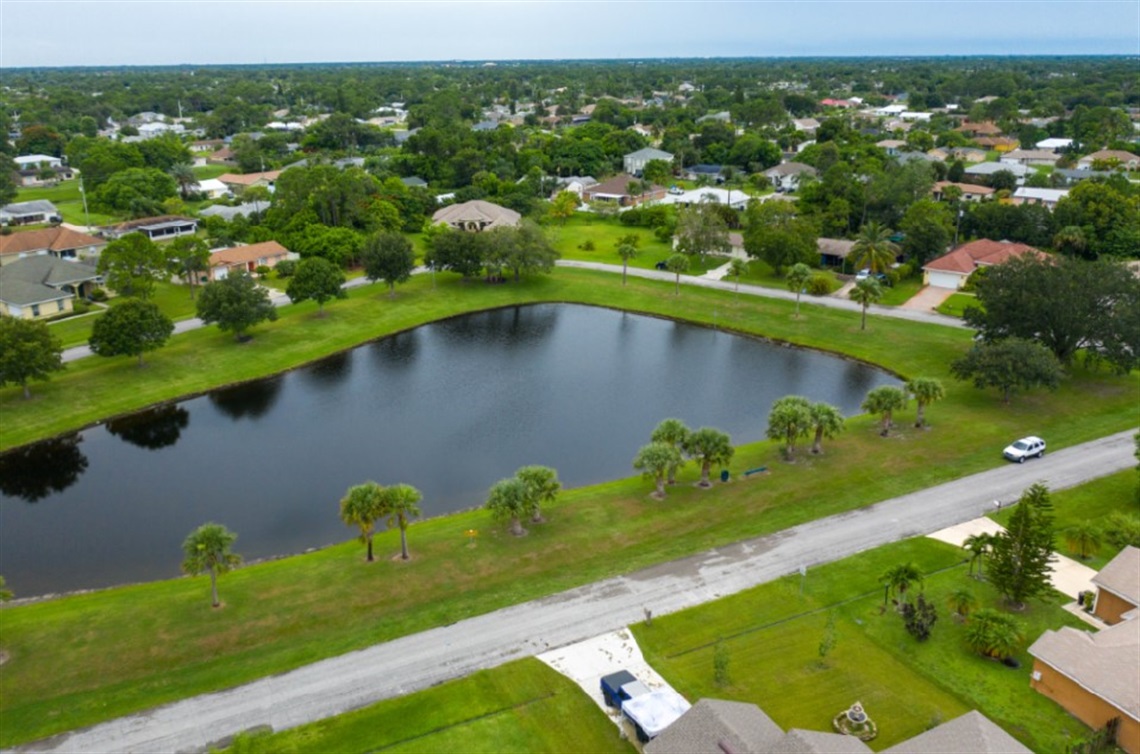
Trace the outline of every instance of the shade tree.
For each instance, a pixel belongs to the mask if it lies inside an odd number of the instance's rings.
[[[990,342],[975,343],[967,353],[950,364],[951,374],[959,380],[970,381],[979,389],[996,388],[1001,392],[1003,402],[1009,404],[1011,395],[1018,391],[1044,387],[1054,391],[1059,385],[1063,370],[1055,355],[1038,342],[1012,337]]]
[[[25,401],[31,397],[29,381],[47,381],[53,373],[63,369],[61,342],[50,330],[47,324],[41,321],[20,319],[12,317],[0,317],[0,386],[17,385],[21,387]]]
[[[561,489],[561,485],[555,469],[540,465],[530,465],[519,468],[516,472],[515,477],[523,482],[527,490],[527,506],[530,511],[530,520],[534,523],[540,523],[544,521],[542,514],[542,506],[554,503]]]
[[[117,304],[95,321],[88,343],[93,353],[100,356],[111,357],[122,355],[137,356],[139,367],[143,365],[144,353],[164,346],[174,329],[174,323],[154,303],[130,298]]]
[[[102,275],[107,286],[121,295],[146,299],[153,295],[156,282],[168,278],[167,257],[163,250],[141,232],[133,232],[112,241],[101,251],[96,270]]]
[[[512,477],[499,480],[490,488],[485,505],[495,519],[508,521],[510,533],[516,536],[524,536],[527,532],[521,522],[523,517],[527,516],[530,512],[529,500],[530,496],[526,483],[517,477]]]
[[[1052,589],[1050,563],[1056,559],[1053,553],[1054,540],[1052,506],[1047,488],[1041,484],[1034,484],[1023,493],[1017,503],[1004,531],[998,533],[993,540],[988,573],[989,579],[1012,607],[1021,608],[1029,598],[1046,594]]]
[[[245,340],[248,329],[264,321],[276,321],[277,313],[266,290],[259,287],[247,272],[230,273],[224,280],[207,284],[199,297],[196,307],[198,317],[206,324],[216,323],[222,332],[232,332],[239,342]]]
[[[382,280],[389,286],[390,296],[395,297],[395,285],[408,281],[415,267],[415,254],[411,243],[403,234],[392,231],[382,231],[368,237],[365,241],[361,254],[365,277],[374,282]]]
[[[326,302],[336,298],[347,298],[347,293],[342,287],[345,281],[344,273],[329,260],[319,257],[310,257],[299,262],[285,292],[294,304],[310,300],[315,301],[318,306],[318,316],[323,316],[323,307]]]

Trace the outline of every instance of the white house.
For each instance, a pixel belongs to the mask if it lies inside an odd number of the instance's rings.
[[[763,173],[778,191],[794,191],[798,186],[802,175],[806,174],[812,176],[818,175],[816,169],[806,164],[795,162],[786,162],[769,169]]]
[[[1068,189],[1035,188],[1022,186],[1017,188],[1011,197],[1012,204],[1042,204],[1051,210],[1055,208],[1060,199],[1068,195]]]
[[[226,184],[215,178],[201,180],[198,182],[196,191],[204,194],[211,199],[217,199],[226,196],[230,193],[230,189]]]
[[[742,191],[715,187],[704,187],[689,191],[685,191],[681,194],[669,194],[658,203],[663,204],[672,204],[685,207],[697,205],[707,202],[726,205],[736,209],[743,209],[750,197]]]
[[[672,164],[674,155],[665,151],[653,148],[643,148],[632,153],[626,154],[623,158],[623,168],[626,173],[639,176],[648,162],[656,160]]]
[[[53,168],[58,168],[62,167],[62,158],[39,154],[16,156],[14,160],[19,170],[32,170],[44,167]]]
[[[1074,140],[1067,138],[1047,138],[1036,143],[1035,148],[1039,150],[1050,150],[1055,152],[1059,152],[1071,146]]]

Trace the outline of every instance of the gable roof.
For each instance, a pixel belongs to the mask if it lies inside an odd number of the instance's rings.
[[[1043,258],[1044,254],[1036,249],[1024,244],[1005,241],[995,241],[988,239],[980,239],[960,246],[948,253],[929,262],[922,269],[963,274],[967,275],[973,272],[977,267],[1001,264],[1012,258],[1030,254]]]
[[[1115,159],[1126,164],[1130,162],[1140,161],[1140,156],[1123,150],[1099,150],[1080,159],[1080,161],[1110,160]]]
[[[1126,620],[1094,633],[1063,626],[1058,631],[1047,630],[1028,650],[1031,655],[1073,681],[1094,695],[1106,701],[1133,719],[1140,720],[1140,686],[1137,682],[1135,669],[1140,666],[1140,623],[1135,620]]]
[[[272,182],[276,181],[282,171],[268,171],[259,173],[240,174],[226,173],[218,177],[218,180],[227,185],[233,185],[250,186],[261,180]]]
[[[791,729],[771,749],[771,754],[869,754],[872,750],[857,737],[840,734],[796,729]]]
[[[1140,549],[1132,546],[1127,546],[1091,579],[1092,583],[1126,599],[1134,605],[1140,606]]]
[[[210,254],[210,267],[227,266],[255,262],[261,259],[282,256],[288,256],[291,252],[275,240],[217,250]]]
[[[6,303],[22,306],[69,298],[73,295],[62,290],[61,286],[78,284],[99,278],[95,267],[81,262],[63,260],[50,256],[42,255],[16,260],[0,268],[0,299]]]
[[[782,729],[757,706],[753,704],[712,699],[701,699],[665,730],[644,746],[645,754],[723,754],[726,750],[739,754],[760,754],[770,751],[773,745],[784,735]]]
[[[953,186],[958,187],[964,195],[969,194],[974,194],[982,196],[988,196],[994,194],[996,190],[991,187],[964,183],[958,183],[947,181],[939,181],[934,184],[933,192],[942,192],[947,188]]]
[[[943,754],[948,751],[961,754],[1032,754],[1032,750],[1025,746],[979,712],[974,710],[885,750],[883,754]]]
[[[105,246],[107,241],[61,226],[14,233],[0,237],[0,255],[25,253],[44,250],[59,252],[90,246]]]
[[[636,179],[628,174],[622,174],[613,177],[601,183],[589,187],[585,190],[592,195],[625,196],[630,196],[629,189],[629,184]],[[662,190],[662,187],[653,185],[645,193],[649,193]]]
[[[521,219],[521,215],[513,210],[482,200],[473,200],[467,202],[451,205],[435,212],[432,217],[433,223],[464,224],[477,223],[484,228],[490,228],[517,225]]]
[[[814,167],[801,163],[792,161],[780,164],[771,168],[764,172],[764,175],[771,177],[774,176],[780,176],[797,175],[803,173],[808,173],[815,176],[818,173]]]
[[[845,258],[849,255],[855,244],[855,242],[851,240],[820,237],[817,240],[817,249],[821,254]]]
[[[630,159],[650,161],[655,160],[672,161],[675,156],[671,153],[658,149],[647,147],[625,155],[623,159]]]
[[[13,203],[0,207],[0,213],[15,216],[45,213],[46,214],[58,214],[58,210],[54,204],[47,200],[33,200],[31,201]]]

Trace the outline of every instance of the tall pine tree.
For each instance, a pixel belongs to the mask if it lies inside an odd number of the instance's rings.
[[[1006,531],[998,534],[994,541],[987,571],[990,580],[1004,596],[1010,605],[1018,608],[1023,607],[1027,599],[1043,594],[1051,588],[1049,564],[1053,558],[1053,516],[1047,488],[1041,484],[1034,484],[1023,493],[1008,523]]]

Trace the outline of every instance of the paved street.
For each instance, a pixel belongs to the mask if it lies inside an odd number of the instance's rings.
[[[1030,484],[1040,481],[1057,490],[1134,466],[1132,430],[1047,455],[1043,460],[1011,464],[854,511],[807,523],[787,530],[585,586],[340,656],[224,692],[201,696],[66,735],[26,750],[92,752],[175,752],[197,750],[240,731],[267,724],[279,731],[520,658],[581,641],[644,619],[645,608],[659,616],[738,592],[807,567],[810,580],[812,567],[910,536],[922,535],[975,518],[991,510],[995,499],[1011,503]],[[762,478],[745,483],[763,485]]]

